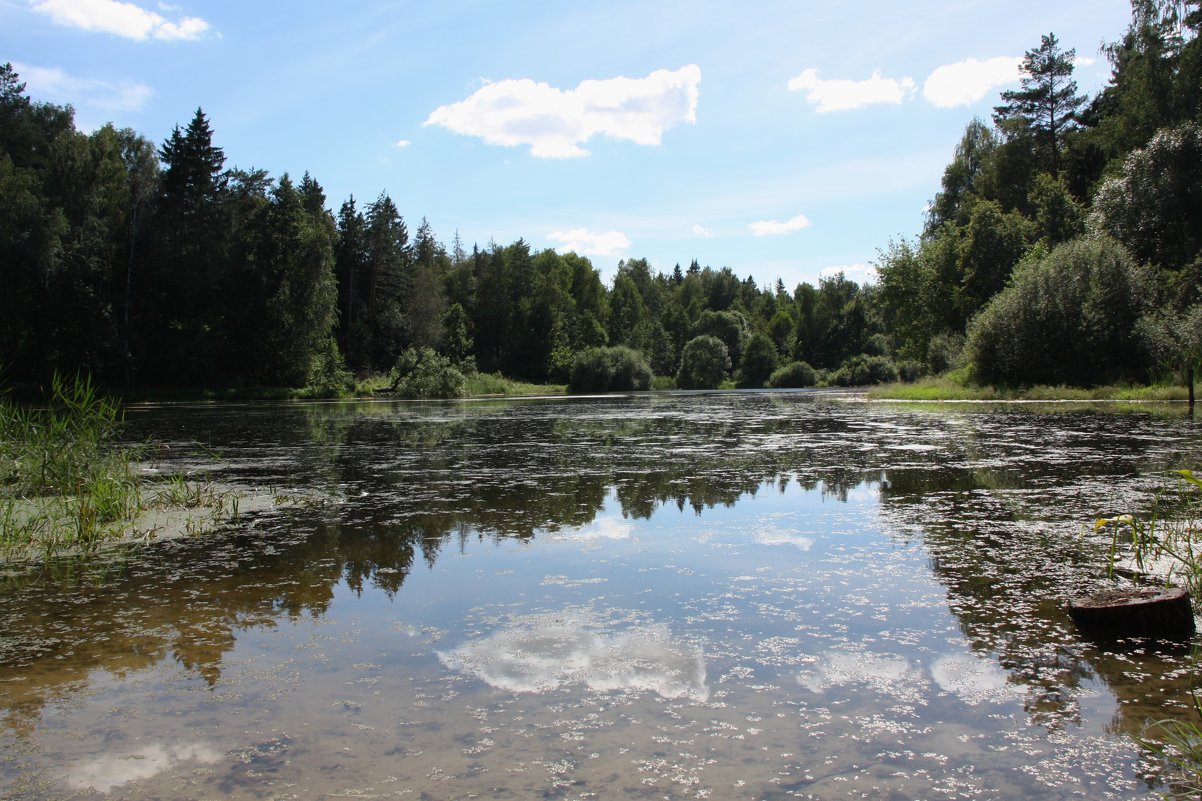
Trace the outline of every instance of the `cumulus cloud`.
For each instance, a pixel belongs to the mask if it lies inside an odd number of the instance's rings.
[[[1001,56],[983,60],[972,58],[938,67],[928,76],[923,85],[923,97],[937,107],[948,108],[972,104],[980,100],[995,87],[1017,83],[1020,77],[1019,67],[1022,62],[1022,58]]]
[[[411,140],[401,139],[394,143],[394,147],[401,149],[409,147],[411,144]]]
[[[153,95],[153,90],[147,85],[132,81],[113,82],[101,80],[75,77],[58,68],[45,68],[15,63],[14,68],[20,75],[30,94],[50,101],[113,111],[137,111],[144,107]]]
[[[490,144],[506,146],[529,146],[535,158],[571,158],[589,155],[581,145],[598,134],[646,145],[659,145],[664,131],[681,122],[695,123],[701,73],[698,65],[688,65],[674,71],[658,70],[642,78],[615,77],[607,80],[584,80],[574,89],[564,90],[528,79],[511,79],[489,82],[462,101],[436,108],[423,124],[439,125],[457,133],[478,137]]]
[[[694,224],[691,230],[694,235],[704,238],[712,238],[716,235],[712,231],[699,224]]]
[[[791,91],[802,91],[806,93],[806,99],[817,106],[817,111],[824,112],[850,110],[873,104],[899,104],[916,89],[914,81],[907,76],[900,79],[884,78],[876,70],[869,79],[858,81],[842,79],[823,80],[818,78],[817,70],[811,67],[790,80],[787,87]]]
[[[175,21],[134,4],[117,0],[31,0],[30,7],[36,12],[49,16],[54,23],[65,26],[108,33],[140,41],[151,39],[166,40],[192,40],[198,38],[211,29],[209,22],[197,17],[181,17]],[[159,6],[170,13],[175,11],[174,7]]]
[[[625,234],[619,231],[593,232],[583,228],[579,228],[566,231],[556,231],[547,235],[548,239],[563,243],[556,248],[559,253],[574,252],[581,255],[594,256],[610,256],[617,255],[631,246],[631,242]]]
[[[811,223],[803,214],[799,214],[786,221],[770,220],[752,222],[748,226],[755,236],[781,235],[810,227]]]

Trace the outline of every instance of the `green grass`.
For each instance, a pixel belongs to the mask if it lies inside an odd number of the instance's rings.
[[[556,384],[535,384],[516,381],[505,377],[498,373],[475,373],[467,377],[467,397],[561,395],[566,393],[566,385]]]
[[[1112,385],[1089,388],[1042,385],[1024,388],[1003,388],[971,384],[955,373],[934,377],[928,377],[912,383],[893,383],[872,388],[867,392],[871,399],[913,401],[988,401],[993,400],[1062,401],[1088,401],[1109,400],[1132,401],[1179,401],[1188,399],[1186,387],[1171,385],[1161,385],[1137,387]]]

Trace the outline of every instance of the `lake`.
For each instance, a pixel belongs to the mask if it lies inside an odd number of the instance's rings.
[[[1080,638],[1064,610],[1068,599],[1105,583],[1106,544],[1090,531],[1095,517],[1145,509],[1168,469],[1199,465],[1202,439],[1191,420],[1164,410],[1042,404],[923,406],[869,403],[854,394],[748,392],[422,404],[377,402],[147,406],[128,411],[129,436],[153,440],[156,469],[204,471],[212,480],[272,492],[281,502],[205,535],[116,550],[90,566],[60,559],[43,568],[11,569],[0,578],[0,798],[111,798],[712,799],[1128,799],[1157,797],[1159,762],[1136,741],[1149,719],[1190,716],[1190,648],[1145,642],[1100,646]]]

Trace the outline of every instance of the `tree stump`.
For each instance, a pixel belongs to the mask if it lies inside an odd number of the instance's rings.
[[[1189,594],[1184,588],[1158,588],[1137,587],[1106,590],[1072,601],[1069,607],[1070,616],[1081,631],[1090,635],[1115,638],[1130,637],[1157,637],[1174,639],[1191,637],[1195,631],[1195,621]]]

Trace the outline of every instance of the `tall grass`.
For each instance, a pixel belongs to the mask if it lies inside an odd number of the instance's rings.
[[[141,450],[117,442],[124,416],[118,403],[100,394],[87,376],[68,378],[55,374],[44,407],[20,406],[7,397],[0,397],[0,548],[7,552],[17,548],[40,548],[48,552],[70,546],[91,546],[102,538],[110,527],[135,515],[141,507],[141,480],[136,466]]]

